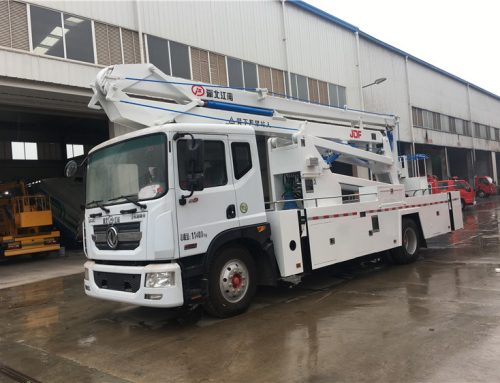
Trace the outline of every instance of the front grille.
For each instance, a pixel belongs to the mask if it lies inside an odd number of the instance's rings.
[[[94,271],[94,280],[97,286],[102,289],[106,289],[119,291],[130,292],[134,293],[138,291],[140,287],[141,278],[141,274],[134,274],[112,273],[106,272]]]
[[[120,223],[112,225],[97,225],[93,226],[94,232],[92,238],[96,246],[100,250],[134,250],[139,246],[142,235],[140,228],[140,222],[134,222]],[[117,247],[113,249],[108,245],[106,236],[107,234],[107,230],[110,226],[114,226],[118,233],[118,243]]]

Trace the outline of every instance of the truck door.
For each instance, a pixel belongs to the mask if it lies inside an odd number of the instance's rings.
[[[187,183],[188,161],[187,145],[190,145],[191,138],[187,136],[174,142],[174,151],[176,180],[175,184],[177,212],[177,219],[179,238],[179,253],[181,257],[198,254],[206,252],[210,243],[219,233],[239,226],[236,211],[236,200],[232,172],[230,168],[230,155],[227,135],[200,135],[194,134],[194,138],[203,140],[204,148],[203,164],[204,182],[204,189],[200,191],[195,191],[191,197],[185,199],[185,205],[181,201],[182,197],[190,194]]]
[[[232,163],[232,172],[234,179],[234,185],[236,197],[236,211],[239,221],[241,227],[260,224],[266,222],[266,218],[261,173],[259,158],[255,136],[232,134],[229,139]]]

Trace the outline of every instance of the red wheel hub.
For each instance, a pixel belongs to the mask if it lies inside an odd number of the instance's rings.
[[[242,279],[240,274],[237,273],[232,277],[231,282],[234,288],[238,288],[240,287],[242,283]]]

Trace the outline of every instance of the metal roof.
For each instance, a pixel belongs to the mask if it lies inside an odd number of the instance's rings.
[[[497,100],[500,100],[500,96],[484,89],[448,72],[412,55],[402,50],[384,42],[362,31],[357,27],[328,13],[309,4],[301,0],[287,0],[287,2],[299,8],[315,15],[321,18],[353,32],[357,32],[359,36],[394,53],[404,57],[408,57],[408,59],[440,74],[459,82],[472,88]]]

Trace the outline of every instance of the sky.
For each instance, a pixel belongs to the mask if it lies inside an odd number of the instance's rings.
[[[368,34],[478,86],[500,96],[500,1],[496,0],[412,0],[304,0],[308,3],[352,24]]]

